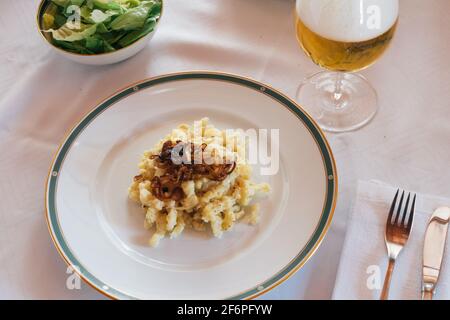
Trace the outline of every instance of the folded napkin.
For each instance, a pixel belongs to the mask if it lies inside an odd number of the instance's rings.
[[[382,288],[388,260],[384,237],[385,225],[391,203],[397,189],[375,181],[359,182],[357,196],[349,219],[347,232],[333,294],[333,299],[378,299]],[[450,199],[417,194],[417,201],[413,228],[407,243],[398,257],[391,282],[389,299],[421,299],[422,257],[424,236],[428,221],[435,209],[441,206],[450,206]],[[436,294],[433,299],[450,299],[450,241],[449,236]]]

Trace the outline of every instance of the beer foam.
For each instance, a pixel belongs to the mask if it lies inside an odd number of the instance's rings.
[[[397,20],[399,9],[399,5],[398,0],[297,0],[296,5],[296,9],[298,17],[310,30],[322,37],[332,40],[346,42],[359,42],[369,40],[377,37],[386,32],[394,25]]]

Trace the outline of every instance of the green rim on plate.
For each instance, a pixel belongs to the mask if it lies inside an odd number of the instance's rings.
[[[337,195],[337,176],[335,162],[330,148],[323,133],[309,115],[297,104],[276,90],[253,80],[234,75],[215,72],[183,72],[185,73],[170,74],[142,81],[125,89],[120,91],[99,105],[84,117],[72,130],[62,143],[56,155],[51,167],[47,183],[46,202],[46,216],[50,233],[57,249],[66,262],[90,285],[95,289],[111,298],[120,299],[135,299],[137,298],[110,287],[98,279],[81,264],[73,253],[65,239],[59,224],[58,215],[56,208],[56,198],[58,175],[63,162],[73,143],[79,135],[97,116],[120,100],[138,91],[164,83],[175,81],[199,79],[206,80],[217,80],[244,86],[269,96],[294,113],[297,117],[309,130],[321,152],[327,179],[326,183],[327,187],[325,202],[320,220],[313,234],[306,245],[289,264],[276,274],[264,282],[244,292],[228,298],[229,299],[251,299],[273,288],[285,280],[302,266],[314,252],[323,239],[333,216]]]

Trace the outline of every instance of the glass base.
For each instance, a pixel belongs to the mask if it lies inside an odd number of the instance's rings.
[[[297,93],[297,100],[300,104],[318,123],[324,131],[335,132],[344,132],[359,129],[371,121],[377,112],[378,107],[376,91],[364,77],[358,74],[323,71],[308,77],[299,87]]]

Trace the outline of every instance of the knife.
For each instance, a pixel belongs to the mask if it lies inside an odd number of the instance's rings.
[[[434,212],[428,224],[426,231],[424,244],[423,259],[422,300],[432,300],[433,296],[435,293],[443,258],[445,246],[450,219],[450,208],[446,207],[441,207]]]

